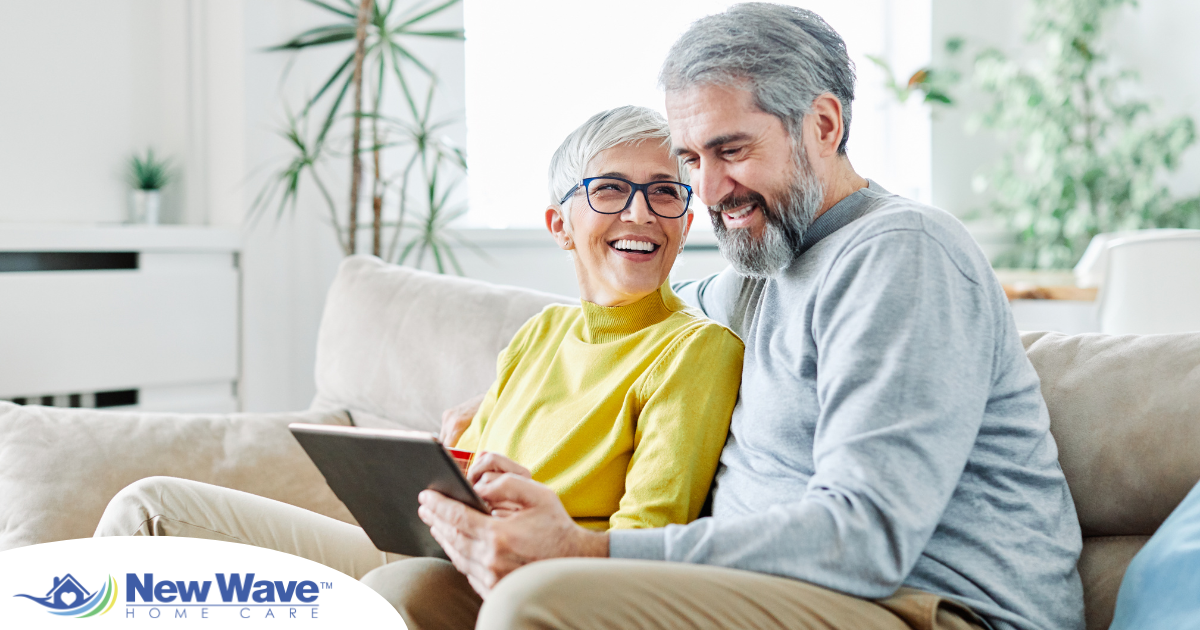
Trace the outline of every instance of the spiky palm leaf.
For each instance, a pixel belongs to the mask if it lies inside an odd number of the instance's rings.
[[[450,206],[450,197],[462,180],[457,178],[443,187],[440,182],[441,162],[434,162],[422,192],[424,204],[428,210],[422,215],[401,224],[416,230],[416,235],[405,245],[396,262],[403,264],[415,253],[414,267],[422,268],[427,252],[431,257],[438,273],[446,273],[448,263],[458,275],[463,275],[462,267],[454,253],[451,241],[470,248],[483,257],[487,258],[483,251],[449,227],[452,223],[466,212],[466,207]]]
[[[256,200],[255,207],[260,214],[264,206],[278,198],[277,215],[294,208],[300,183],[307,173],[325,196],[344,251],[352,254],[346,242],[354,243],[358,228],[354,221],[343,230],[337,219],[337,210],[317,173],[316,163],[325,151],[332,128],[349,114],[357,122],[370,118],[369,147],[351,146],[352,160],[363,152],[374,153],[374,182],[370,189],[376,211],[374,223],[376,254],[381,254],[380,235],[385,225],[380,214],[385,190],[399,180],[399,220],[390,223],[396,230],[386,257],[392,258],[405,220],[409,183],[419,167],[427,182],[431,164],[446,160],[465,169],[465,159],[460,150],[434,137],[449,121],[430,123],[429,114],[436,78],[431,68],[414,54],[409,45],[412,38],[463,40],[462,29],[430,29],[423,25],[461,0],[423,0],[402,7],[393,0],[376,0],[367,12],[362,75],[374,98],[356,107],[345,97],[354,90],[355,50],[348,50],[314,94],[305,101],[298,118],[306,121],[313,115],[318,122],[318,133],[310,140],[300,133],[286,134],[296,154],[287,167],[275,175]],[[307,30],[268,50],[293,51],[340,45],[354,47],[360,6],[355,0],[304,0],[332,15],[336,21]],[[390,179],[383,178],[381,149],[407,144],[414,151],[403,170]],[[391,119],[381,115],[386,84],[392,80],[399,86],[409,120]],[[406,72],[414,69],[429,79],[429,92],[422,107],[414,97]],[[295,120],[289,116],[289,128],[295,128]],[[399,142],[386,141],[395,134]],[[379,125],[387,123],[381,135]]]
[[[323,133],[311,140],[306,136],[307,118],[302,115],[298,117],[288,112],[286,125],[278,134],[287,140],[294,154],[286,166],[275,173],[262,188],[252,204],[250,212],[250,220],[253,224],[273,205],[276,210],[276,219],[281,218],[286,211],[293,211],[297,203],[302,182],[306,173],[321,193],[329,211],[331,223],[343,253],[350,255],[346,233],[337,216],[337,208],[318,171],[318,164],[322,160],[325,148]]]
[[[403,70],[406,61],[431,79],[435,78],[433,71],[411,51],[406,41],[409,37],[460,40],[465,38],[461,29],[437,30],[424,30],[420,28],[422,22],[457,4],[461,0],[444,0],[431,7],[429,2],[419,2],[402,11],[398,10],[393,0],[385,3],[376,1],[368,27],[365,64],[380,71],[373,73],[374,94],[383,94],[385,75],[390,73],[396,78],[404,93],[410,109],[415,115],[416,109]],[[283,43],[266,49],[273,51],[299,51],[328,45],[352,43],[355,38],[357,7],[348,1],[339,4],[313,0],[304,0],[339,17],[341,21],[310,29]],[[341,113],[341,105],[352,80],[354,55],[352,49],[341,61],[321,87],[306,103],[301,114],[306,114],[324,100],[331,89],[336,88],[332,101],[326,111],[322,129],[326,133]]]

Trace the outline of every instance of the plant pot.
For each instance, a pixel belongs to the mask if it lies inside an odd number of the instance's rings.
[[[152,225],[157,225],[159,221],[159,214],[161,203],[161,195],[158,189],[139,189],[130,191],[130,223]]]

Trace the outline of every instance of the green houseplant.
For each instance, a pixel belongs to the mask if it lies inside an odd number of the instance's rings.
[[[464,211],[448,204],[466,166],[464,153],[439,134],[451,121],[431,121],[431,109],[438,79],[430,67],[412,52],[407,42],[413,38],[463,40],[462,29],[429,29],[422,24],[460,2],[455,0],[406,4],[393,0],[353,2],[349,0],[304,0],[330,13],[334,22],[308,30],[268,50],[277,51],[301,51],[319,47],[342,46],[348,51],[321,86],[296,113],[289,112],[283,133],[293,151],[288,163],[274,174],[253,203],[256,215],[273,206],[278,216],[295,208],[302,181],[310,179],[320,194],[342,251],[348,255],[359,251],[359,230],[370,227],[372,254],[403,263],[411,258],[420,267],[429,253],[437,271],[461,270],[449,247],[450,240],[462,240],[446,226]],[[348,205],[344,213],[321,172],[326,163],[348,157],[351,173]],[[364,155],[370,155],[369,184],[372,218],[369,224],[358,219]],[[390,173],[383,164],[386,149],[407,148],[403,167]],[[413,72],[428,84],[423,100],[416,97]],[[397,88],[402,99],[397,107],[384,100],[389,87]],[[335,148],[339,135],[349,136],[349,149],[341,152]],[[402,233],[407,226],[414,234],[405,244]],[[386,217],[389,199],[393,199],[392,217]]]
[[[1159,227],[1200,227],[1200,197],[1176,199],[1162,182],[1163,174],[1178,167],[1180,156],[1195,142],[1196,128],[1192,118],[1183,115],[1162,123],[1155,120],[1150,102],[1136,98],[1136,73],[1115,67],[1104,51],[1103,29],[1117,7],[1136,4],[1134,0],[1035,0],[1026,39],[1038,45],[1039,58],[1020,62],[993,48],[975,54],[970,74],[974,85],[990,98],[989,107],[972,117],[971,125],[995,132],[1007,147],[997,167],[976,179],[976,189],[990,193],[989,212],[1003,219],[1016,236],[1014,246],[995,261],[998,266],[1033,269],[1069,268],[1076,263],[1093,236],[1102,232]]]
[[[950,91],[961,79],[961,74],[953,68],[940,68],[926,67],[918,69],[903,83],[897,81],[894,70],[889,62],[881,56],[867,55],[865,57],[885,73],[885,86],[898,102],[904,103],[915,93],[923,94],[922,101],[932,105],[950,106],[955,103]],[[945,43],[946,52],[952,56],[957,55],[965,42],[960,38],[952,38]]]
[[[1073,267],[1095,234],[1105,232],[1162,227],[1200,227],[1200,197],[1176,198],[1163,183],[1163,175],[1177,167],[1181,156],[1196,142],[1196,124],[1188,115],[1157,123],[1150,101],[1135,98],[1137,73],[1115,67],[1105,52],[1104,26],[1118,7],[1136,5],[1136,0],[1032,0],[1032,13],[1025,38],[1039,54],[1019,61],[992,47],[976,51],[965,73],[953,67],[966,42],[957,37],[946,40],[947,67],[917,69],[906,82],[898,82],[888,61],[877,57],[868,58],[885,72],[884,86],[902,103],[917,92],[934,107],[957,107],[952,91],[966,73],[989,102],[985,109],[969,117],[968,130],[986,129],[996,135],[1005,149],[997,165],[973,181],[975,189],[988,195],[988,207],[971,215],[989,214],[1002,220],[1014,234],[1013,245],[993,261],[996,266],[1026,269],[1060,269]]]
[[[127,166],[126,181],[131,188],[130,197],[130,219],[131,223],[158,224],[161,206],[161,191],[173,178],[170,160],[156,157],[152,148],[147,148],[145,156],[135,154],[130,158]]]

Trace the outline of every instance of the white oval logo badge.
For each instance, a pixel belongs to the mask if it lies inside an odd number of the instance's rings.
[[[244,628],[301,626],[308,628],[383,627],[405,629],[399,614],[380,595],[353,578],[319,563],[276,551],[228,542],[172,537],[109,537],[52,542],[0,552],[0,620],[25,622],[24,627],[54,627],[63,622],[78,630],[81,623],[104,626],[184,623],[191,627],[229,627],[232,623]]]

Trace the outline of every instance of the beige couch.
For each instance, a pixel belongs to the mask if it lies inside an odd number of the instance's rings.
[[[0,549],[90,535],[109,498],[128,483],[149,475],[169,475],[214,483],[281,500],[348,521],[352,520],[284,427],[297,421],[382,426],[437,430],[441,410],[484,390],[493,378],[495,357],[523,321],[549,303],[569,300],[552,295],[411,271],[362,256],[346,259],[329,294],[318,339],[315,399],[309,411],[275,414],[185,415],[70,410],[0,403]],[[1023,336],[1030,358],[1041,376],[1065,473],[1073,491],[1086,543],[1079,567],[1084,581],[1089,630],[1108,627],[1117,588],[1128,561],[1200,477],[1200,334],[1120,337],[1031,333]]]

